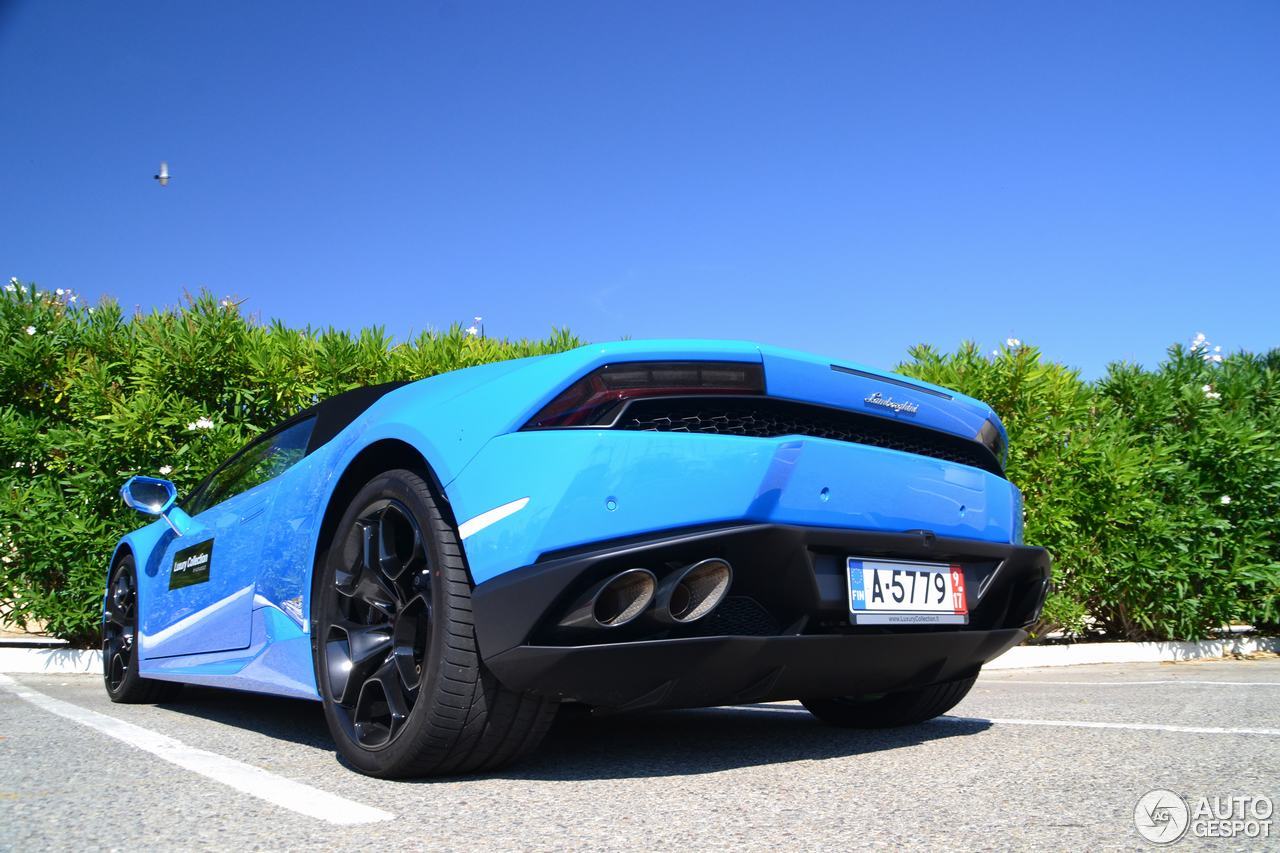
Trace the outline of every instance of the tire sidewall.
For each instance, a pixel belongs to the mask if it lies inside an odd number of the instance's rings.
[[[140,663],[140,633],[139,629],[141,608],[135,559],[131,555],[125,555],[116,564],[109,574],[104,599],[104,609],[102,625],[103,669],[103,684],[111,701],[120,701],[137,690],[141,679],[138,671]],[[114,690],[111,686],[109,675],[110,660],[106,654],[105,643],[106,621],[105,617],[106,601],[111,594],[116,579],[121,573],[132,573],[134,594],[133,635],[133,646],[129,666],[119,685]]]
[[[440,682],[445,661],[443,635],[450,606],[440,543],[433,521],[439,515],[425,479],[409,470],[394,470],[376,476],[353,497],[340,519],[327,546],[317,573],[312,599],[315,633],[313,640],[315,675],[327,722],[341,756],[363,772],[376,774],[398,764],[414,751],[430,721],[427,709],[436,686]],[[331,622],[329,603],[335,570],[339,567],[344,539],[361,514],[372,503],[382,499],[398,501],[412,513],[420,529],[431,573],[431,614],[428,644],[416,700],[404,725],[389,744],[375,749],[364,746],[354,739],[330,692],[325,661],[325,644]]]
[[[855,697],[840,697],[802,701],[807,709],[825,722],[835,725],[857,728],[890,728],[923,722],[945,713],[962,701],[977,680],[978,673],[971,676],[914,689],[892,692],[871,700]]]

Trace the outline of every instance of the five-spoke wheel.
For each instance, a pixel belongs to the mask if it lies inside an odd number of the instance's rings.
[[[116,569],[109,586],[104,607],[103,644],[104,677],[108,691],[119,691],[131,666],[134,652],[136,612],[136,589],[132,567],[121,563]]]
[[[420,526],[411,511],[397,499],[380,499],[365,507],[349,530],[325,602],[331,615],[324,640],[329,695],[357,741],[367,748],[383,747],[399,734],[417,699],[429,637],[432,603],[431,567]]]
[[[104,682],[111,701],[126,703],[140,703],[166,701],[176,695],[182,685],[141,678],[137,662],[138,601],[136,569],[132,556],[126,555],[115,564],[109,578],[104,604],[102,629],[103,633],[102,648]]]
[[[556,701],[503,688],[483,664],[478,653],[470,600],[471,584],[455,527],[441,510],[442,503],[420,473],[401,469],[376,475],[352,496],[320,558],[312,590],[316,679],[329,727],[341,756],[360,771],[385,778],[492,770],[534,749],[554,717]]]

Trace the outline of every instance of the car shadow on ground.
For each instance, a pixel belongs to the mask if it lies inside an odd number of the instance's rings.
[[[333,751],[334,745],[326,724],[322,707],[318,702],[191,685],[186,685],[176,699],[160,705],[166,710],[258,733],[279,740]]]
[[[538,751],[520,763],[487,777],[536,781],[574,781],[695,775],[753,766],[848,757],[979,733],[991,727],[987,721],[952,718],[895,729],[863,730],[843,729],[821,724],[798,705],[751,705],[736,707],[657,712],[612,716],[590,716],[567,707]],[[334,747],[319,703],[189,686],[178,700],[163,706],[172,711],[252,731],[272,738],[332,752]],[[417,782],[428,783],[445,780],[424,779]]]
[[[974,734],[991,727],[988,722],[952,719],[893,729],[865,730],[843,729],[822,724],[798,706],[752,705],[603,717],[572,717],[559,721],[539,750],[524,762],[494,775],[515,779],[569,781],[695,775],[754,766],[840,758],[919,745],[924,742]]]

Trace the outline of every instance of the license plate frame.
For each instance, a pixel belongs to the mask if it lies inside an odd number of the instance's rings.
[[[970,619],[963,567],[958,564],[852,556],[846,558],[846,586],[850,623],[857,625],[966,625]],[[943,601],[930,600],[938,594],[937,577],[941,577]],[[896,584],[901,584],[901,599],[895,599]],[[925,585],[922,594],[920,585],[922,578]]]

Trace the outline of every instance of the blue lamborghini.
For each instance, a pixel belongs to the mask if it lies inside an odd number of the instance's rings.
[[[696,340],[616,343],[476,367],[419,381],[355,389],[301,412],[243,447],[181,501],[168,480],[136,476],[121,487],[126,504],[158,518],[121,538],[111,560],[103,608],[104,681],[111,700],[161,702],[186,682],[319,700],[341,756],[365,774],[394,777],[491,771],[535,748],[561,705],[571,703],[601,713],[798,699],[820,720],[838,726],[875,727],[916,723],[946,712],[967,693],[983,665],[1023,639],[1041,610],[1051,570],[1045,551],[1023,545],[1021,492],[1005,478],[1006,431],[988,405],[946,389],[864,367],[753,344]]]

